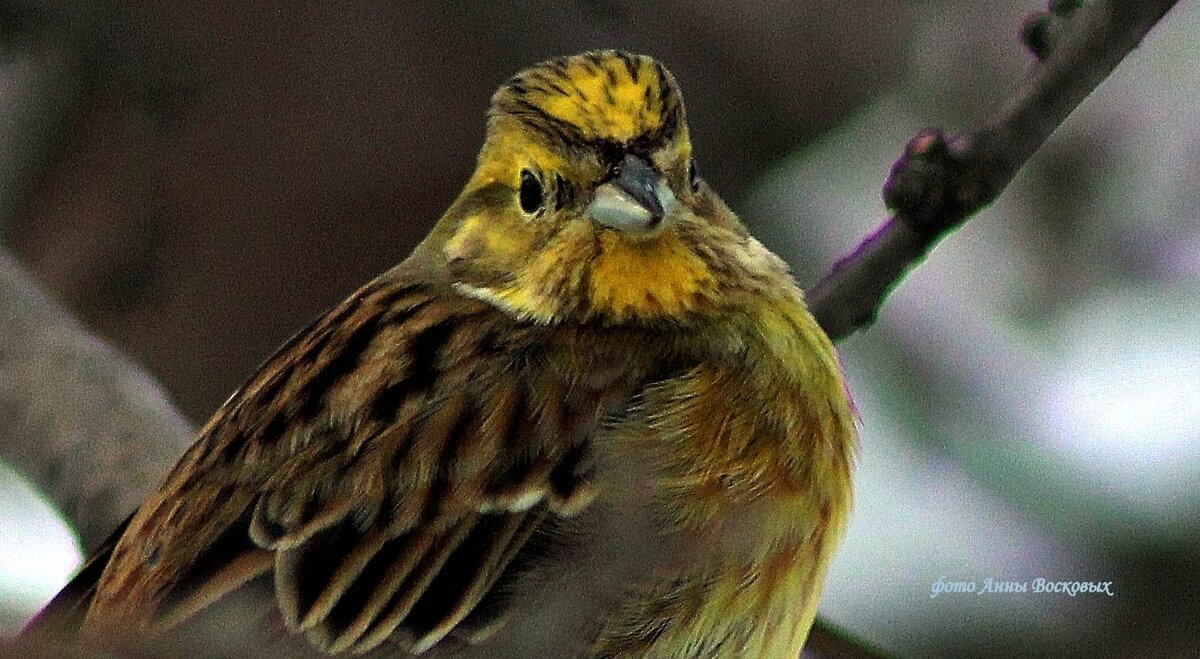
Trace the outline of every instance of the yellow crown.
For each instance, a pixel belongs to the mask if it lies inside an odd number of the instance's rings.
[[[519,73],[499,90],[495,98],[496,106],[542,127],[550,126],[558,130],[566,141],[589,142],[607,140],[624,143],[639,139],[669,137],[681,122],[682,104],[677,87],[663,67],[651,58],[617,51],[598,51],[548,61]]]

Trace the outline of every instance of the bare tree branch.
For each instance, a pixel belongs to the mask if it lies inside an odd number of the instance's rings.
[[[33,283],[13,259],[0,250],[0,317],[5,321],[0,337],[0,414],[0,454],[48,495],[77,529],[86,548],[95,547],[133,510],[181,453],[192,433],[188,423],[177,413],[155,382],[125,357],[90,334]]]
[[[844,258],[809,293],[810,307],[821,325],[835,342],[872,323],[888,293],[941,239],[995,199],[1037,149],[1178,1],[1174,0],[1098,0],[1079,9],[1069,28],[1063,31],[1048,56],[1016,92],[978,126],[947,139],[937,130],[924,131],[913,138],[895,165],[884,191],[885,201],[896,214]]]

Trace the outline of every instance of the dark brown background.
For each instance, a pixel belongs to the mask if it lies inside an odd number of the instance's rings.
[[[668,65],[683,84],[704,175],[732,201],[776,159],[849,111],[900,69],[904,28],[902,3],[771,2],[733,7],[724,3],[554,2],[357,2],[116,2],[76,13],[76,36],[90,47],[81,65],[88,84],[62,131],[62,153],[28,205],[8,227],[8,241],[34,271],[94,328],[156,373],[189,416],[201,420],[289,333],[369,277],[404,257],[452,199],[472,169],[492,89],[522,67],[546,57],[598,47],[620,47],[653,54]]]

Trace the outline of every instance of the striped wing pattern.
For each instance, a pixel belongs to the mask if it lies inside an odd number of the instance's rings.
[[[493,309],[435,285],[405,285],[394,272],[371,283],[294,338],[222,407],[159,491],[141,507],[115,549],[93,598],[89,620],[150,619],[155,630],[176,626],[251,581],[271,572],[282,621],[326,652],[367,652],[388,641],[421,652],[457,630],[469,640],[496,628],[504,597],[494,586],[519,563],[531,537],[551,518],[573,514],[590,502],[587,439],[598,418],[630,397],[634,383],[624,376],[576,378],[550,365],[542,328],[517,325]]]

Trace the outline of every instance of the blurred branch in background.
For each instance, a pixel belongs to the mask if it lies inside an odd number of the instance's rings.
[[[0,316],[5,322],[0,338],[0,419],[0,455],[46,493],[76,528],[86,548],[98,545],[141,501],[185,448],[192,430],[169,403],[156,383],[134,364],[81,327],[62,307],[44,294],[10,257],[0,251]]]
[[[158,387],[133,363],[97,339],[46,293],[4,247],[0,247],[0,408],[0,456],[38,487],[68,518],[87,547],[97,544],[132,510],[178,454],[190,432],[185,421],[164,399]],[[103,4],[6,0],[0,3],[0,234],[6,234],[13,221],[45,192],[48,176],[74,141],[83,116],[90,110],[85,101],[96,83],[96,22]],[[0,624],[10,628],[29,615],[22,605],[0,600]],[[49,564],[62,556],[62,551],[46,553],[40,564]],[[7,575],[20,574],[10,564]]]

